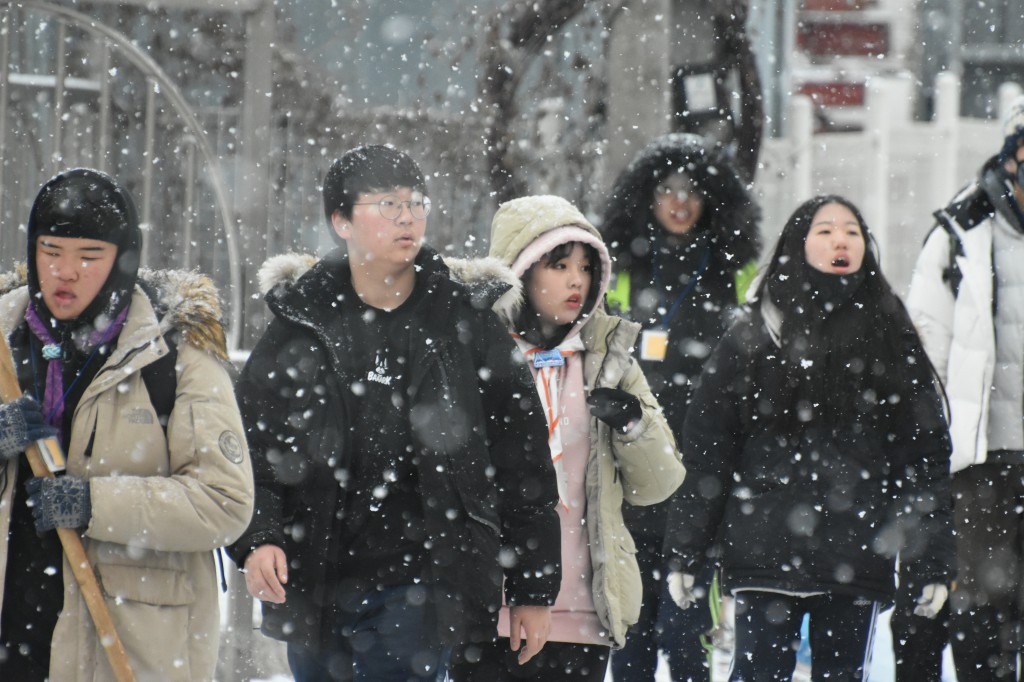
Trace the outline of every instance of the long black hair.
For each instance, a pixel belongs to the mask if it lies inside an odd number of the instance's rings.
[[[901,393],[914,390],[914,383],[926,380],[938,383],[907,310],[881,271],[870,230],[858,208],[842,196],[822,194],[801,204],[787,221],[757,291],[757,300],[769,302],[782,312],[780,342],[786,378],[783,385],[758,387],[767,390],[766,400],[775,416],[793,424],[824,419],[832,424],[849,423],[880,411],[891,415]],[[865,243],[865,252],[855,289],[833,310],[827,311],[815,297],[814,274],[805,257],[805,243],[815,214],[826,204],[838,204],[850,209],[859,224]]]
[[[683,173],[690,179],[703,202],[701,215],[693,230],[695,234],[704,232],[710,235],[718,268],[732,274],[757,258],[760,248],[759,226],[761,215],[752,193],[724,149],[706,141],[696,134],[671,133],[655,139],[643,149],[617,179],[610,193],[601,224],[601,230],[618,272],[628,271],[640,276],[649,275],[651,242],[660,227],[654,215],[653,203],[655,187],[676,173]]]

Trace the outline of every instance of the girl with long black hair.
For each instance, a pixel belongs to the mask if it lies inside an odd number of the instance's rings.
[[[787,223],[760,282],[749,318],[732,327],[704,367],[684,426],[681,449],[689,473],[670,512],[666,550],[673,572],[667,581],[677,603],[687,605],[694,576],[712,559],[722,563],[724,589],[736,597],[736,642],[731,680],[787,680],[792,678],[802,618],[809,613],[814,679],[860,680],[866,668],[875,616],[893,598],[896,555],[917,584],[927,585],[920,601],[922,611],[937,611],[953,572],[948,463],[950,447],[938,382],[904,306],[881,273],[867,225],[855,205],[838,196],[819,196],[799,206]]]

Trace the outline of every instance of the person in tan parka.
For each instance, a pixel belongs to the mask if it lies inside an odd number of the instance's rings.
[[[53,527],[78,529],[137,679],[190,682],[214,679],[220,625],[214,550],[235,540],[246,527],[253,509],[253,483],[247,448],[227,366],[217,293],[208,278],[188,272],[137,272],[141,234],[130,196],[107,175],[90,169],[73,169],[48,180],[37,197],[29,221],[28,267],[0,277],[0,328],[8,337],[24,397],[22,412],[40,414],[56,431],[67,458],[67,470],[52,479],[34,479],[21,453],[0,459],[0,680],[96,682],[115,679]],[[173,385],[164,424],[154,395],[169,387],[155,385],[160,378]],[[163,360],[163,371],[152,371]]]
[[[604,313],[603,299],[611,269],[608,253],[595,227],[568,201],[552,196],[530,196],[500,205],[492,223],[490,255],[509,267],[522,280],[523,296],[513,303],[496,307],[531,367],[549,424],[549,443],[557,477],[562,535],[563,577],[557,601],[552,609],[552,631],[543,650],[522,668],[509,646],[510,625],[506,606],[499,619],[499,639],[484,652],[476,679],[604,680],[611,648],[624,645],[628,627],[638,620],[642,588],[634,543],[622,519],[622,502],[645,506],[669,498],[686,475],[671,432],[632,352],[640,325]]]

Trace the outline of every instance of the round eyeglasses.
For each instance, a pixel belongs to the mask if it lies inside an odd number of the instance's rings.
[[[414,219],[421,220],[429,215],[431,208],[431,200],[426,196],[403,201],[396,195],[386,195],[378,201],[354,203],[353,206],[368,205],[376,205],[382,217],[389,220],[396,220],[401,214],[403,205],[407,205]]]

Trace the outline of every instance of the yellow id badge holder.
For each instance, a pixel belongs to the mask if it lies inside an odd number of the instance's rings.
[[[640,354],[640,359],[646,361],[663,361],[666,357],[668,342],[668,334],[666,330],[660,329],[649,329],[643,331],[641,335]]]

